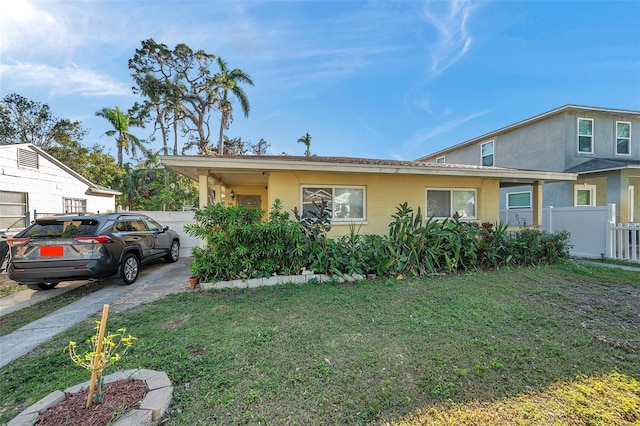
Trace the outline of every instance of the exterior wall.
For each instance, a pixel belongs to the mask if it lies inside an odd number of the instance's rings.
[[[106,212],[115,210],[115,196],[99,196],[87,194],[89,186],[42,156],[38,155],[39,168],[18,167],[17,156],[18,147],[25,149],[24,145],[0,147],[0,190],[5,191],[28,193],[28,209],[33,220],[34,212],[53,213],[64,213],[64,198],[74,198],[86,200],[87,211],[96,212]]]
[[[603,112],[566,110],[567,111],[521,127],[487,137],[473,144],[445,153],[446,163],[481,165],[481,144],[494,140],[494,166],[520,169],[552,171],[561,172],[595,158],[640,160],[640,119]],[[594,154],[578,153],[577,148],[577,118],[593,118],[593,140]],[[631,122],[631,138],[630,155],[616,155],[616,124],[619,121]],[[439,155],[423,157],[423,161],[434,161]]]
[[[301,210],[301,185],[354,185],[366,187],[366,222],[355,222],[361,234],[378,234],[383,235],[388,233],[388,226],[401,203],[406,202],[416,211],[419,206],[424,219],[427,188],[461,188],[477,190],[477,221],[496,222],[499,218],[499,180],[468,177],[408,176],[373,174],[353,174],[328,172],[324,173],[298,172],[271,172],[269,179],[268,189],[269,205],[278,197],[282,202],[284,211],[290,212],[295,207]],[[345,235],[351,231],[348,223],[339,223],[333,222],[331,236]]]
[[[481,147],[483,143],[494,140],[494,166],[499,167],[552,171],[560,172],[565,170],[563,139],[567,138],[564,118],[558,116],[532,124],[528,126],[492,136],[470,145],[445,154],[446,163],[481,165]],[[430,161],[436,161],[434,156]]]
[[[227,194],[225,202],[227,206],[233,206],[237,205],[237,200],[238,195],[257,195],[261,197],[261,204],[260,208],[266,212],[268,212],[271,207],[268,201],[268,193],[267,188],[261,186],[257,186],[232,186],[227,189]],[[236,198],[232,201],[228,195],[230,192],[232,188]]]

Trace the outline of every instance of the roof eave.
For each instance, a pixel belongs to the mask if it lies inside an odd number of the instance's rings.
[[[414,166],[320,162],[266,160],[249,158],[243,159],[234,158],[161,156],[160,160],[167,167],[174,170],[182,168],[229,170],[249,172],[290,171],[332,172],[349,173],[415,175],[432,175],[494,178],[503,181],[517,181],[528,182],[543,181],[547,182],[576,180],[578,175],[569,173],[507,169],[488,167],[472,167],[462,165],[458,167],[450,164],[446,166],[438,165],[418,165]]]

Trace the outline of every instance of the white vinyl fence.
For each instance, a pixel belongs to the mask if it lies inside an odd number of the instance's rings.
[[[639,247],[640,243],[640,224],[615,224],[616,204],[610,204],[606,206],[589,207],[561,208],[547,207],[543,209],[543,213],[541,229],[549,233],[565,230],[571,234],[571,249],[569,253],[573,256],[591,258],[603,258],[640,261]],[[501,217],[505,223],[512,227],[531,225],[532,221],[532,209],[527,209],[501,210]]]
[[[608,234],[606,258],[621,260],[640,262],[640,224],[636,223],[624,224],[620,224],[610,223],[608,227]]]

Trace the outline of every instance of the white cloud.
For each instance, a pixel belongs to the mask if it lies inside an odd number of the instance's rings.
[[[52,12],[48,11],[41,7],[44,4],[22,0],[14,0],[10,7],[4,7],[0,19],[0,26],[2,30],[2,37],[0,37],[0,53],[15,53],[27,55],[40,51],[47,51],[53,49],[67,49],[75,44],[73,32],[68,26],[66,21],[56,8],[54,3],[43,3],[49,6],[53,5]]]
[[[42,64],[19,63],[11,65],[0,63],[0,73],[3,81],[10,82],[17,87],[32,88],[48,88],[53,95],[103,96],[124,96],[131,95],[130,88],[106,76],[89,69],[72,66],[67,66],[60,68]]]
[[[472,42],[472,38],[467,29],[467,23],[478,4],[466,0],[442,1],[427,0],[423,10],[423,18],[435,28],[438,34],[438,41],[430,47],[431,61],[431,76],[434,77],[440,74],[447,68],[462,58],[467,52]]]

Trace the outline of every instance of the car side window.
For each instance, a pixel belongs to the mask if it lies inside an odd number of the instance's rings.
[[[132,217],[134,218],[129,218],[129,224],[131,228],[132,231],[137,232],[145,231],[147,230],[144,224],[141,219],[137,217]]]
[[[163,228],[160,224],[151,218],[147,217],[143,217],[143,219],[147,226],[150,231],[156,231],[160,232],[164,229]]]
[[[119,218],[115,226],[116,231],[123,232],[127,231],[127,223],[125,218]]]

